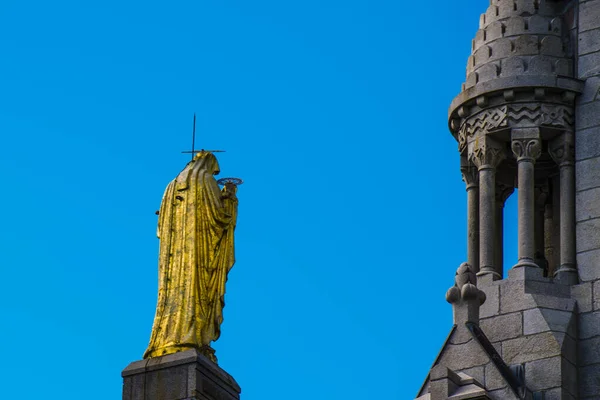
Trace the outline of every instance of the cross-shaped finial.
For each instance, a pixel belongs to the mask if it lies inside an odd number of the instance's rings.
[[[191,153],[192,155],[192,159],[193,161],[195,155],[198,151],[195,150],[195,146],[196,128],[196,113],[194,113],[193,120],[193,129],[192,142],[192,146],[191,151],[182,151],[182,153],[187,153],[185,154]],[[199,151],[204,152],[224,152],[224,150],[208,150],[202,149]]]

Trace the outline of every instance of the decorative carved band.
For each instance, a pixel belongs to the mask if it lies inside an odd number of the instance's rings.
[[[506,156],[504,148],[495,142],[488,138],[483,138],[477,141],[469,151],[469,158],[472,163],[476,165],[479,170],[489,168],[496,168]]]
[[[512,124],[520,124],[524,122],[529,126],[551,126],[561,128],[571,128],[574,122],[574,114],[572,108],[567,106],[561,105],[533,103],[526,103],[524,104],[511,104],[509,107],[509,116]]]
[[[569,165],[573,165],[575,157],[575,148],[573,142],[572,133],[566,133],[553,140],[550,144],[549,149],[549,153],[553,160],[560,166]]]
[[[542,127],[542,126],[553,127],[561,129],[572,130],[574,122],[574,113],[572,107],[558,104],[530,103],[518,103],[514,104],[504,105],[487,109],[464,120],[459,130],[458,134],[459,150],[463,150],[467,142],[470,137],[484,135],[497,129],[506,128],[531,126]]]
[[[466,120],[461,127],[458,135],[459,147],[462,149],[466,143],[467,138],[474,136],[476,132],[480,131],[485,132],[491,131],[495,129],[508,126],[507,111],[508,113],[508,106],[503,106],[486,110]]]

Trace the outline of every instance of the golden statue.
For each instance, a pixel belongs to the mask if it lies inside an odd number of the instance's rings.
[[[236,184],[228,182],[221,191],[213,175],[219,174],[219,166],[216,158],[211,152],[201,151],[166,188],[160,208],[157,235],[160,240],[159,261],[159,287],[157,307],[150,342],[143,358],[157,357],[196,348],[215,363],[216,358],[210,344],[219,338],[224,304],[225,285],[228,273],[234,264],[234,231],[236,224],[237,209]]]

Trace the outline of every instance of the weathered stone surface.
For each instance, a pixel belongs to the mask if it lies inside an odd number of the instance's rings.
[[[502,356],[502,342],[495,342],[497,343],[492,343],[492,344],[497,352],[498,354]]]
[[[480,326],[490,341],[493,342],[501,341],[519,336],[523,333],[523,329],[522,316],[520,312],[508,314],[480,320]]]
[[[507,388],[500,389],[498,390],[490,391],[489,394],[490,399],[495,400],[518,400],[518,399],[514,394],[511,389],[507,387]]]
[[[447,399],[449,396],[456,388],[460,382],[460,377],[455,372],[443,365],[435,365],[430,372],[430,386],[431,400],[438,400]]]
[[[593,188],[600,187],[600,174],[597,173],[600,167],[600,157],[597,157],[575,162],[576,170],[576,190],[579,191],[585,190]]]
[[[587,78],[585,83],[584,92],[580,96],[578,100],[579,104],[583,104],[598,100],[599,98],[598,93],[600,89],[600,76],[591,76]],[[577,140],[579,141],[582,136],[590,136],[585,131],[587,130],[577,130]],[[592,144],[597,145],[597,142]],[[582,157],[585,158],[590,158],[588,157]]]
[[[576,219],[578,222],[598,218],[600,217],[600,202],[597,200],[600,199],[600,187],[591,189],[579,192],[576,195]]]
[[[589,220],[586,221],[578,222],[576,226],[577,244],[577,252],[580,252],[594,250],[600,247],[600,218]],[[600,163],[598,166],[600,167]]]
[[[579,16],[579,28],[580,32],[584,32],[589,30],[596,29],[600,27],[600,15],[597,11],[597,7],[599,6],[598,1],[588,1],[584,2],[580,5]]]
[[[561,357],[559,356],[532,361],[525,364],[525,375],[528,388],[533,391],[539,391],[561,386],[562,382],[561,379]]]
[[[504,361],[508,364],[518,364],[560,355],[561,353],[561,346],[550,331],[538,334],[509,340],[502,343],[503,357]]]
[[[508,281],[504,281],[500,289],[500,307],[501,313],[509,313],[534,308],[536,304],[532,296],[525,293],[525,286],[523,281]]]
[[[573,314],[567,311],[563,311],[548,309],[536,308],[534,309],[524,311],[523,316],[523,324],[524,334],[527,335],[548,331],[568,332],[570,335],[575,336],[574,328],[574,324],[570,324]]]
[[[488,355],[482,350],[480,345],[473,339],[464,344],[456,345],[448,344],[443,351],[439,360],[439,364],[456,371],[486,364],[490,361]]]
[[[123,394],[123,400],[174,400],[200,398],[227,400],[239,400],[240,389],[234,379],[218,366],[207,359],[195,350],[191,350],[161,357],[153,358],[132,363],[121,373],[124,379]]]
[[[532,295],[534,301],[538,307],[567,311],[571,312],[575,310],[576,305],[576,301],[574,299],[549,296],[539,295]],[[556,285],[557,289],[562,285]]]
[[[484,318],[497,315],[499,311],[500,301],[500,293],[499,284],[495,283],[488,286],[480,287],[480,288],[486,295],[486,300],[480,308],[480,318]]]
[[[574,365],[577,365],[577,339],[563,333],[555,333],[555,338],[556,336],[559,343],[562,341],[562,355],[566,360],[570,362]]]
[[[470,368],[457,372],[461,372],[471,377],[481,384],[484,385],[485,379],[485,371],[484,366],[480,366],[478,367]]]
[[[595,52],[600,50],[600,29],[588,30],[590,31],[581,32],[579,36],[579,44],[578,50],[580,55],[582,55]]]
[[[503,314],[539,307],[549,308],[559,310],[570,311],[574,309],[575,301],[570,298],[570,290],[568,286],[536,281],[519,281],[503,280],[500,289],[500,312]]]
[[[507,383],[501,375],[500,373],[493,363],[490,363],[485,366],[485,386],[488,391],[491,391],[503,388],[507,386]]]
[[[581,280],[585,282],[593,281],[600,279],[600,249],[576,254],[577,256],[577,263],[579,275]]]
[[[579,341],[578,361],[580,366],[585,366],[597,363],[600,359],[600,337],[596,337],[588,339]]]
[[[586,339],[600,335],[600,312],[591,312],[589,313],[585,313],[580,315],[579,320],[579,339]]]
[[[600,60],[600,52],[594,52],[580,57],[578,67],[578,72],[581,79],[585,79],[594,76],[598,75],[599,71],[599,65],[597,64]],[[594,125],[584,121],[584,127],[588,127]]]
[[[577,109],[576,116],[577,125],[579,129],[584,129],[600,125],[600,113],[597,112],[597,105],[593,103],[580,104]],[[593,57],[595,62],[600,62],[600,52],[589,55],[585,57]],[[580,58],[581,62],[584,62],[584,57]],[[597,69],[600,65],[596,63],[596,67]]]
[[[592,299],[592,282],[584,283],[578,285],[574,285],[571,289],[572,295],[577,302],[579,312],[587,312],[592,311],[593,306]]]
[[[558,388],[553,388],[555,389],[551,389],[544,392],[544,400],[576,400],[576,398],[565,390],[566,389]]]
[[[534,295],[534,299],[538,299],[542,297],[556,298],[560,303],[561,299],[559,298],[567,299],[571,299],[571,293],[570,286],[565,284],[561,284],[555,281],[544,281],[546,282],[538,281],[530,281],[526,282],[525,288],[525,292]]]
[[[574,396],[578,393],[578,373],[576,365],[567,360],[563,357],[561,361],[562,384],[562,388]]]
[[[600,364],[596,364],[589,366],[583,367],[580,369],[579,380],[579,394],[580,398],[585,399],[598,399],[598,395],[600,392]]]
[[[508,271],[509,280],[520,280],[549,282],[549,279],[543,276],[543,272],[541,268],[529,267],[522,267],[520,268],[513,268]]]
[[[145,395],[144,400],[149,399],[182,399],[188,397],[190,393],[188,390],[188,381],[189,367],[182,365],[160,370],[154,371],[146,374],[145,387]]]
[[[144,376],[141,374],[133,376],[129,379],[124,379],[123,390],[123,399],[126,400],[145,400],[145,393]]]
[[[594,281],[593,284],[593,293],[595,294],[593,302],[593,309],[596,310],[600,310],[600,281]],[[590,310],[581,310],[581,312],[585,312]]]
[[[463,324],[456,326],[456,327],[451,335],[448,340],[448,344],[458,345],[466,343],[473,339],[473,337],[469,330]]]

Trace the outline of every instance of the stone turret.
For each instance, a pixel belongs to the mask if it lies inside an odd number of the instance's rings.
[[[450,130],[457,140],[463,161],[461,167],[471,186],[478,185],[472,196],[479,196],[470,202],[468,219],[477,221],[469,223],[469,262],[486,279],[496,280],[503,276],[502,244],[503,204],[515,187],[519,187],[519,259],[516,266],[531,268],[545,268],[543,275],[557,275],[570,283],[576,283],[574,235],[575,230],[574,207],[574,112],[575,98],[583,90],[582,82],[573,77],[573,55],[572,23],[563,16],[568,10],[568,2],[543,0],[493,0],[486,13],[481,16],[480,26],[472,45],[472,54],[467,61],[467,77],[461,92],[452,102],[449,114]]]
[[[467,76],[460,95],[453,101],[450,112],[452,119],[457,108],[482,95],[499,90],[539,87],[562,89],[578,92],[581,86],[573,79],[573,46],[568,23],[562,18],[566,1],[534,0],[520,0],[516,1],[494,0],[480,19],[480,27],[472,43],[472,54],[467,61]]]
[[[417,397],[421,399],[600,399],[600,310],[600,283],[600,74],[600,0],[492,0],[486,12],[482,15],[467,64],[466,80],[449,109],[449,127],[458,144],[461,172],[467,188],[467,262],[458,269],[455,286],[445,296],[453,306],[454,326]],[[518,197],[518,239],[517,243],[503,243],[504,202],[511,195]],[[518,249],[518,260],[503,260],[504,246],[513,246]],[[485,293],[486,302],[480,302],[476,291]],[[507,272],[503,269],[506,263],[512,266]]]

